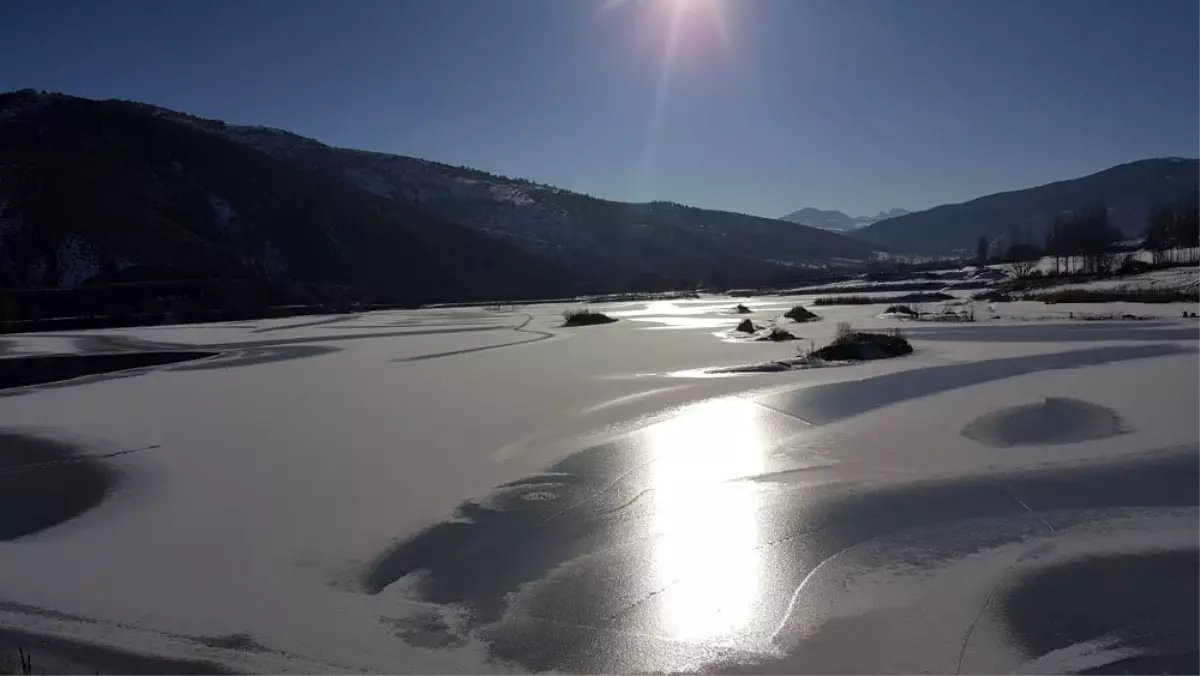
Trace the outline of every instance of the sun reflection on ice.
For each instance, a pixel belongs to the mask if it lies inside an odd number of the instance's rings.
[[[664,595],[660,630],[680,640],[710,639],[737,633],[749,624],[760,590],[760,566],[755,548],[759,543],[757,516],[758,499],[754,487],[743,482],[724,483],[729,479],[763,472],[765,446],[760,428],[761,409],[748,400],[722,399],[691,407],[682,414],[648,430],[653,454],[653,521],[656,535],[653,547],[653,576],[663,588],[681,581],[699,592]]]

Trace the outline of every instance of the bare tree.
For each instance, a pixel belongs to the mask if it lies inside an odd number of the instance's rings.
[[[1009,274],[1015,279],[1024,279],[1030,277],[1038,265],[1038,260],[1016,260],[1007,264],[1006,268]]]
[[[983,268],[987,263],[990,245],[987,236],[981,236],[977,242],[976,253],[976,265]]]

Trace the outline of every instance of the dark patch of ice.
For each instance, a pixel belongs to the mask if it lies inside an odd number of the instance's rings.
[[[401,618],[382,618],[384,622],[393,627],[395,635],[410,645],[427,648],[442,649],[464,646],[467,641],[466,637],[452,628],[438,611],[422,611],[412,616]]]
[[[1031,658],[1088,642],[1110,643],[1120,648],[1116,661],[1081,673],[1135,673],[1200,674],[1200,631],[1197,574],[1200,564],[1200,554],[1194,549],[1155,552],[1142,552],[1085,558],[1032,573],[1007,592],[1001,606],[1012,635]]]
[[[194,642],[207,647],[230,650],[250,652],[261,652],[266,649],[250,635],[246,633],[233,633],[213,636],[203,636],[192,638]]]
[[[21,356],[0,359],[0,390],[67,380],[76,378],[195,360],[213,356],[216,352],[200,351],[157,351],[153,352],[118,352],[99,354],[66,354]]]
[[[123,674],[235,674],[239,672],[215,661],[171,658],[136,653],[92,643],[16,629],[0,628],[0,653],[16,654],[18,648],[28,654],[34,673],[79,674],[116,673]]]
[[[737,366],[708,369],[703,373],[712,374],[764,373],[779,372],[791,370],[794,367],[787,361],[775,361],[756,364],[752,364]]]
[[[1121,418],[1111,409],[1084,401],[1067,398],[1048,397],[1042,402],[998,410],[980,417],[968,424],[962,431],[963,435],[986,445],[1001,447],[1069,444],[1112,437],[1123,432]]]
[[[338,348],[324,345],[298,345],[258,346],[243,348],[229,348],[218,357],[174,367],[173,371],[193,371],[225,369],[284,361],[327,354],[337,351]]]
[[[59,441],[10,432],[0,432],[0,541],[14,539],[44,530],[76,517],[102,502],[115,483],[115,473],[97,459],[79,455],[77,448]]]
[[[828,424],[889,405],[957,389],[1040,371],[1077,368],[1165,356],[1196,353],[1196,347],[1171,344],[1109,346],[1038,355],[1005,358],[900,371],[864,379],[830,383],[759,396],[755,400],[817,424]]]

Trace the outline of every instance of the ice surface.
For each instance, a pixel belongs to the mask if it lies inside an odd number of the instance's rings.
[[[622,320],[603,327],[561,328],[563,304],[536,305],[513,312],[459,308],[2,337],[3,355],[199,348],[225,353],[215,360],[166,366],[140,374],[0,392],[0,432],[69,446],[117,476],[116,489],[74,518],[0,544],[0,628],[35,631],[173,658],[213,660],[247,671],[493,672],[532,669],[529,645],[571,645],[546,668],[587,671],[752,666],[783,649],[769,638],[790,616],[786,601],[825,556],[803,533],[825,531],[803,511],[837,496],[868,496],[930,482],[999,475],[1125,462],[1196,444],[1198,324],[1180,318],[1181,305],[1136,306],[1144,322],[1071,322],[1064,307],[1029,303],[995,304],[995,318],[964,325],[921,325],[878,315],[879,306],[826,306],[819,322],[783,324],[803,340],[781,344],[719,339],[745,317],[764,326],[812,296],[598,303],[588,307]],[[978,567],[956,560],[931,588],[868,563],[848,569],[834,560],[813,577],[837,588],[849,570],[881,574],[851,597],[835,597],[827,614],[805,615],[803,635],[835,636],[815,649],[820,667],[873,670],[889,666],[849,647],[839,627],[879,632],[879,646],[892,646],[895,669],[953,669],[965,629],[987,591],[1030,543],[1020,538]],[[481,622],[483,590],[432,594],[425,562],[412,565],[415,572],[367,590],[363,576],[385,555],[434,525],[478,520],[469,503],[550,520],[512,522],[442,562],[495,566],[493,622]],[[1053,446],[987,447],[960,434],[969,421],[1049,398],[1079,400],[1121,416],[1123,433]],[[903,327],[917,351],[908,357],[837,368],[755,373],[719,378],[679,378],[672,373],[790,359],[809,342],[828,343],[841,320],[863,330]],[[908,634],[882,632],[874,620],[826,626],[822,620],[879,611],[888,599],[939,598],[946,611],[927,643],[900,650]],[[964,664],[979,671],[1019,668],[1027,658],[1008,644],[997,619],[977,629]],[[1110,532],[1155,534],[1176,545],[1196,519],[1193,511],[1137,513],[1138,525]],[[1054,510],[1032,514],[1001,492],[996,500],[1042,530],[1037,537],[1067,551],[1074,522]],[[523,545],[509,562],[486,552],[506,536]],[[1070,307],[1106,313],[1123,304]],[[1043,529],[1062,517],[1062,538]],[[743,316],[728,312],[740,301],[754,310]],[[1085,528],[1078,542],[1104,540]],[[572,616],[555,604],[572,597]],[[249,636],[253,644],[211,638]],[[545,569],[526,567],[543,553]],[[933,589],[955,590],[952,602]]]

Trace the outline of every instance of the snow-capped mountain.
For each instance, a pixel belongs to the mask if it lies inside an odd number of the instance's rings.
[[[823,210],[812,208],[804,208],[782,217],[782,220],[832,231],[842,232],[854,230],[871,225],[879,221],[905,215],[912,212],[899,208],[894,208],[887,211],[882,211],[872,217],[868,216],[853,217],[836,210]]]

